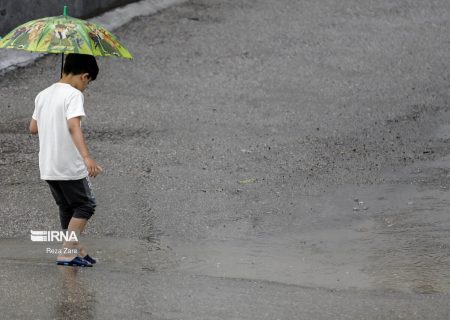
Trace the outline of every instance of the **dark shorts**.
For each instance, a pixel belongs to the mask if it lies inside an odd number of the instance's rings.
[[[46,180],[50,187],[51,192],[59,209],[61,225],[62,229],[67,229],[71,218],[73,217],[78,218],[88,219],[95,213],[96,202],[92,192],[88,178],[84,178],[79,180]]]

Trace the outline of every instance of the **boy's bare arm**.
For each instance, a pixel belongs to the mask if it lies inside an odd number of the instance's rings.
[[[94,177],[98,175],[103,169],[96,163],[94,159],[91,158],[89,151],[85,142],[82,130],[80,126],[80,117],[75,117],[68,120],[68,127],[73,141],[76,147],[80,153],[84,161],[88,171],[90,177]]]
[[[29,127],[29,132],[32,134],[37,134],[38,132],[37,121],[35,119],[31,119]]]

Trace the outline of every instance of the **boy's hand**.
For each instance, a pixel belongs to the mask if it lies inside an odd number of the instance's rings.
[[[99,173],[103,171],[102,167],[97,164],[94,159],[90,157],[88,149],[85,143],[83,134],[81,129],[80,122],[80,117],[73,117],[68,120],[68,128],[71,135],[74,143],[79,152],[82,156],[90,177],[96,177]]]
[[[99,173],[103,171],[102,167],[101,166],[97,164],[95,160],[88,156],[84,158],[84,161],[88,171],[89,176],[92,177],[96,177]]]
[[[37,121],[35,119],[31,119],[29,127],[29,132],[32,134],[37,134],[38,132]]]

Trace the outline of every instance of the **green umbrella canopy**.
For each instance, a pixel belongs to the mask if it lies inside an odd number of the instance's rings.
[[[75,53],[86,54],[96,56],[115,56],[130,59],[132,59],[132,55],[119,41],[115,36],[101,25],[83,20],[71,17],[67,15],[67,7],[65,7],[64,15],[39,19],[28,22],[17,27],[0,40],[0,48],[24,50],[32,52],[53,53],[64,53],[62,54]]]

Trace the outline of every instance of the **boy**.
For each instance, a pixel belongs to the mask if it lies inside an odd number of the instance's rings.
[[[91,81],[95,80],[99,71],[95,58],[89,55],[77,54],[69,54],[66,58],[63,70],[63,75],[59,82],[55,83],[38,94],[35,100],[35,108],[29,128],[30,133],[39,135],[39,163],[41,179],[46,181],[59,208],[60,219],[62,230],[75,231],[78,237],[84,229],[89,218],[93,215],[96,205],[95,199],[92,194],[88,176],[94,177],[103,170],[91,156],[85,143],[83,133],[81,129],[81,117],[85,117],[83,104],[84,100],[83,92]],[[67,255],[58,255],[56,262],[59,265],[90,267],[96,262],[76,241],[65,241],[64,248],[72,249],[68,252],[78,252]]]

